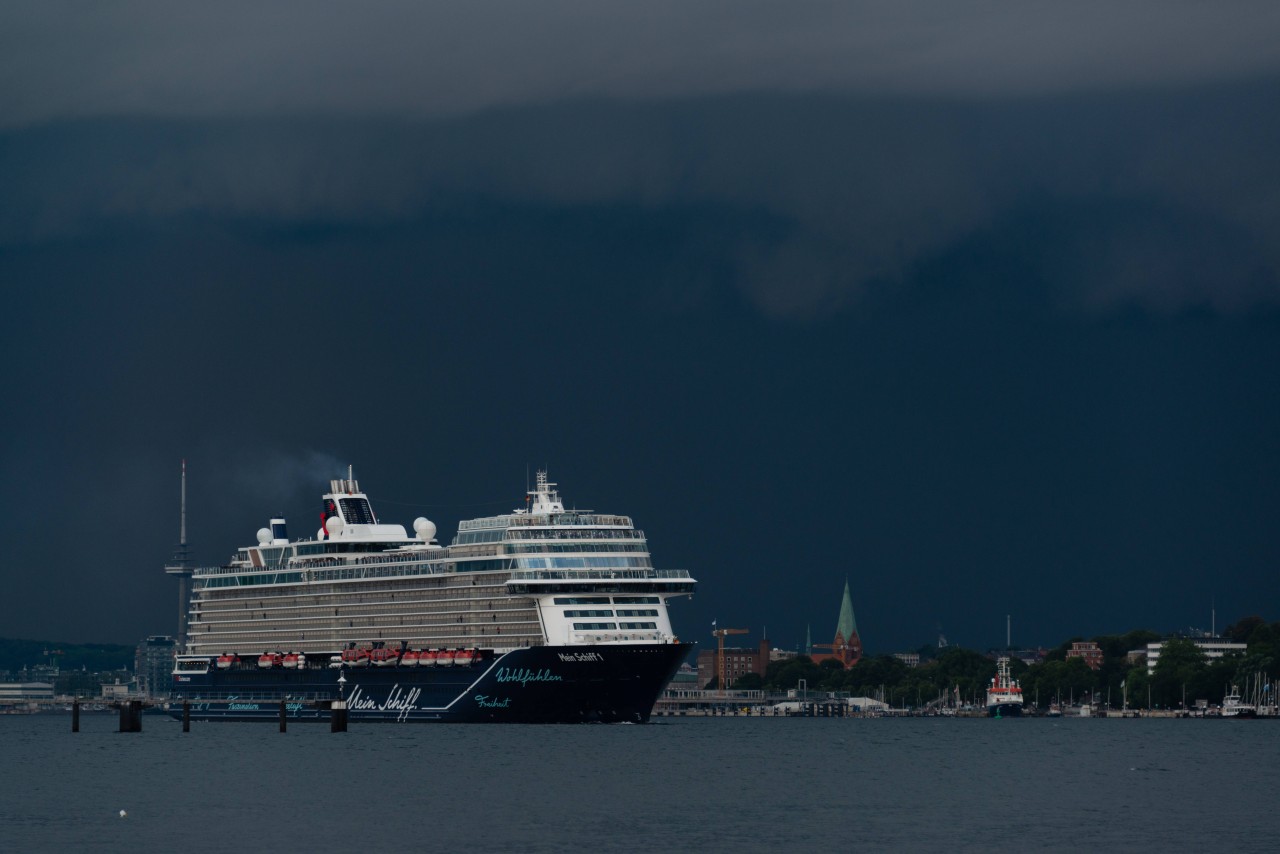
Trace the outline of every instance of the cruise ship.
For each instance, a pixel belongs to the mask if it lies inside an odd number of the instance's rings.
[[[693,647],[675,637],[668,612],[669,600],[692,595],[696,582],[686,570],[653,568],[644,533],[626,516],[566,508],[543,470],[521,507],[507,514],[462,521],[451,545],[440,545],[432,521],[416,518],[411,537],[402,525],[382,523],[349,470],[347,478],[333,480],[322,500],[321,527],[313,539],[289,540],[284,518],[274,518],[223,567],[193,568],[185,647],[175,660],[171,711],[194,719],[277,720],[282,706],[291,719],[328,719],[333,700],[345,701],[350,721],[513,722],[646,722],[660,693]]]
[[[1024,701],[1021,686],[1010,676],[1010,658],[1000,656],[997,660],[997,673],[992,679],[986,695],[986,707],[989,716],[995,717],[1022,716]]]

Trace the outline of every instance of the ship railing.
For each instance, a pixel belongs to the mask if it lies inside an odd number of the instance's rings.
[[[556,570],[522,570],[511,573],[508,583],[547,580],[608,580],[631,579],[643,580],[660,579],[692,579],[688,570],[679,569],[667,570],[641,569],[560,569]]]
[[[323,561],[318,563],[294,564],[287,568],[256,568],[220,567],[198,572],[195,577],[200,580],[231,576],[301,575],[303,580],[324,581],[362,579],[445,574],[453,571],[455,565],[453,561],[437,563],[394,561],[367,563],[348,563],[341,561]],[[247,583],[257,585],[265,582],[255,580]]]
[[[562,513],[524,515],[507,515],[459,522],[459,532],[506,527],[536,527],[573,526],[598,527],[603,526],[629,528],[633,526],[632,519],[626,516],[566,511]]]

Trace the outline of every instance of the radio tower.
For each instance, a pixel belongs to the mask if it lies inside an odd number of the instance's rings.
[[[182,462],[181,486],[180,537],[171,561],[164,567],[165,572],[178,580],[178,623],[177,646],[180,651],[184,650],[187,641],[188,613],[192,572],[192,562],[187,541],[186,528],[186,469],[185,458]]]

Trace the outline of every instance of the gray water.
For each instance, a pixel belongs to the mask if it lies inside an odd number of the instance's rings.
[[[200,852],[287,851],[680,851],[989,850],[1173,850],[1275,851],[1280,843],[1280,722],[1187,720],[667,719],[644,726],[353,725],[347,734],[332,735],[326,725],[292,725],[287,734],[268,724],[195,723],[187,735],[175,721],[147,716],[142,734],[120,734],[111,715],[84,715],[79,734],[71,734],[69,715],[0,716],[0,851]]]

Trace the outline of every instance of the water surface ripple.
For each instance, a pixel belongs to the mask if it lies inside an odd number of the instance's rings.
[[[364,725],[337,736],[324,725],[294,725],[283,735],[271,724],[195,723],[187,735],[175,721],[147,716],[142,734],[117,734],[113,715],[84,715],[79,734],[71,734],[69,715],[0,716],[0,818],[5,850],[168,851],[519,851],[523,852],[672,850],[761,851],[797,846],[804,850],[981,850],[1010,846],[1020,850],[1161,849],[1271,851],[1280,837],[1280,722],[1179,720],[1038,720],[665,719],[646,726]]]

